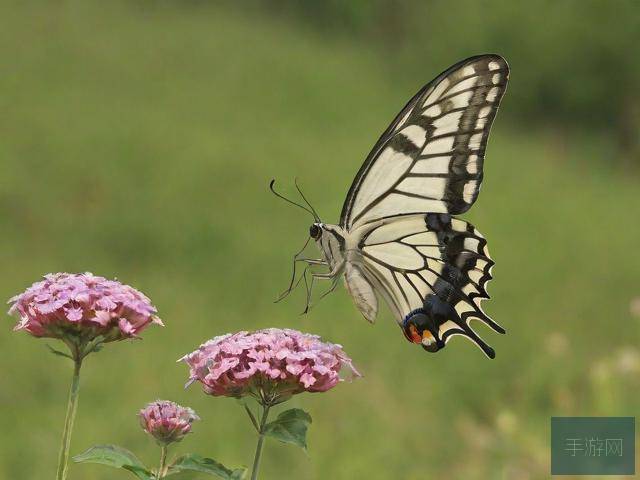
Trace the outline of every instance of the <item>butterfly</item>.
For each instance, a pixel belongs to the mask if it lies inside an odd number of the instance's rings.
[[[410,100],[380,137],[358,172],[349,190],[337,225],[323,223],[296,183],[299,192],[308,208],[279,195],[270,184],[272,192],[287,201],[305,209],[314,216],[306,246],[294,256],[294,275],[285,296],[293,289],[296,262],[308,264],[303,275],[307,290],[307,310],[314,280],[331,280],[331,287],[326,293],[333,291],[341,277],[360,312],[369,322],[374,322],[379,309],[379,298],[384,300],[408,340],[431,352],[438,352],[453,336],[460,335],[470,340],[490,358],[495,358],[495,351],[471,328],[470,321],[476,318],[498,333],[505,333],[504,329],[485,314],[480,305],[482,300],[489,298],[486,288],[494,264],[489,255],[485,238],[473,225],[454,216],[466,212],[477,199],[483,177],[484,155],[490,129],[508,82],[509,66],[500,55],[487,54],[468,58],[450,67],[426,85]],[[304,258],[302,253],[311,238],[315,241],[322,255],[320,259]],[[318,265],[328,268],[324,273],[311,272],[310,289],[307,279],[307,269]]]

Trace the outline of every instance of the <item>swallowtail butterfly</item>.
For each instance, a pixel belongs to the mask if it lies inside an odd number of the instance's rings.
[[[294,275],[286,296],[294,286],[296,261],[307,262],[307,268],[303,276],[307,289],[307,310],[311,292],[305,275],[312,265],[321,265],[329,268],[326,273],[311,272],[311,289],[315,279],[332,280],[331,292],[342,277],[358,309],[368,321],[373,322],[378,312],[378,296],[385,301],[408,340],[431,352],[440,351],[455,334],[467,337],[489,357],[494,359],[495,353],[470,326],[471,319],[478,319],[500,334],[505,330],[483,312],[480,302],[489,297],[486,288],[494,264],[489,255],[486,240],[472,224],[453,216],[466,212],[476,200],[482,183],[484,155],[490,128],[507,85],[509,70],[506,60],[497,55],[482,55],[469,58],[452,66],[422,88],[399,113],[374,146],[356,176],[347,195],[338,225],[323,223],[299,189],[303,198],[315,220],[309,232],[321,251],[322,259],[302,258],[304,249],[294,257]]]

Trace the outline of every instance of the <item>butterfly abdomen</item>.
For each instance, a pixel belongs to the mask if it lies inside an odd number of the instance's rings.
[[[359,310],[367,321],[374,323],[378,309],[377,298],[373,288],[361,271],[359,267],[354,264],[347,263],[344,276],[345,285]]]

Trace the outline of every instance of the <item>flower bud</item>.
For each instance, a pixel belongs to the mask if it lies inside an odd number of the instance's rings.
[[[191,424],[199,418],[191,408],[181,406],[173,402],[164,400],[159,400],[149,404],[139,412],[139,416],[141,427],[149,434],[154,437],[159,444],[164,445],[181,441],[185,435],[191,431]]]

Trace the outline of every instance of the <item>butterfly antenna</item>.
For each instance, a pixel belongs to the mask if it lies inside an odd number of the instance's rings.
[[[320,218],[313,206],[312,206],[303,193],[298,183],[298,181],[297,176],[294,180],[294,183],[300,195],[311,210],[314,217],[317,222],[321,222]]]
[[[306,211],[309,213],[316,219],[318,218],[316,213],[312,210],[309,209],[304,206],[293,201],[285,197],[279,193],[275,191],[274,187],[275,181],[275,179],[272,179],[270,183],[269,187],[273,194],[285,201]]]

